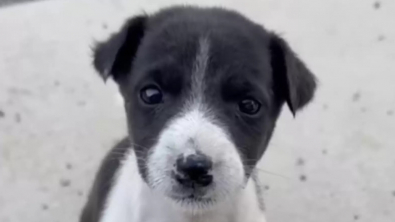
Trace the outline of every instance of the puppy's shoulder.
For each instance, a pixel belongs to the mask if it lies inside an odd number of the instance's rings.
[[[124,138],[113,147],[108,153],[102,162],[98,172],[97,173],[86,204],[83,210],[80,218],[80,222],[98,222],[104,207],[106,199],[110,190],[113,185],[115,175],[126,153],[130,148],[130,142],[128,138]]]

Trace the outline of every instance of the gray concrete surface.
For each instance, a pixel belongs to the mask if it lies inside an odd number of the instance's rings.
[[[265,193],[268,222],[348,222],[352,221],[373,222],[395,222],[395,80],[395,2],[390,0],[373,1],[363,0],[261,0],[197,1],[201,5],[221,5],[237,9],[269,28],[281,33],[320,78],[320,87],[314,102],[294,119],[285,108],[274,138],[259,168],[265,185]],[[149,12],[162,6],[186,1],[166,0],[51,0],[0,8],[0,222],[65,222],[76,221],[100,159],[113,143],[125,134],[124,116],[121,105],[115,94],[116,88],[113,83],[104,84],[96,75],[90,65],[90,46],[94,41],[105,37],[113,30],[117,29],[125,17],[145,10]]]
[[[13,5],[15,4],[28,2],[33,1],[39,1],[37,0],[0,0],[0,7]]]

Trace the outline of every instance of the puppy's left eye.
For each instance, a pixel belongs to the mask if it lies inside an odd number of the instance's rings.
[[[147,104],[152,105],[160,103],[163,101],[163,96],[162,92],[158,87],[154,86],[147,86],[141,90],[140,95],[141,99]]]
[[[260,108],[261,108],[261,104],[256,100],[251,98],[247,98],[249,99],[245,99],[241,100],[238,104],[239,108],[240,111],[249,115],[253,115],[259,112]]]

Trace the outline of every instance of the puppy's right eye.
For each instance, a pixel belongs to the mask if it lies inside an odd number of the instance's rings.
[[[140,96],[143,102],[150,105],[158,104],[162,102],[163,100],[163,94],[161,90],[158,87],[154,86],[148,86],[144,88],[143,88],[140,93]]]
[[[257,100],[253,99],[243,99],[245,100],[241,100],[238,105],[239,105],[239,109],[240,111],[249,115],[253,115],[259,112],[261,105]]]

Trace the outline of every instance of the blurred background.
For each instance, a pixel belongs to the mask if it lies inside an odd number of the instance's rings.
[[[209,0],[60,0],[34,1],[0,0],[0,222],[66,222],[77,221],[99,163],[111,146],[126,134],[125,118],[122,105],[113,82],[103,83],[91,66],[91,47],[95,41],[102,40],[119,27],[126,17],[144,12],[152,12],[161,7],[176,3],[224,6],[238,10],[250,18],[281,34],[318,77],[320,84],[314,102],[293,118],[288,109],[284,108],[274,137],[267,152],[259,165],[264,188],[268,222],[348,222],[352,221],[371,222],[395,222],[395,0]]]

